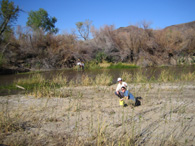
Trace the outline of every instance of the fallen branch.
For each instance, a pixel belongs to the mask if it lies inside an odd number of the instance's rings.
[[[25,90],[25,88],[21,86],[17,85],[15,86],[21,89]]]

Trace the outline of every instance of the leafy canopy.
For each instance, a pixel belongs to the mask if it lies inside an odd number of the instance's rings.
[[[20,10],[19,11],[19,7],[14,5],[14,2],[9,2],[9,0],[2,0],[0,3],[1,4],[0,13],[0,36],[6,31],[10,30],[12,24],[17,20],[18,14]]]
[[[54,17],[50,17],[47,11],[42,8],[41,8],[37,11],[30,11],[29,13],[28,20],[26,24],[35,30],[39,29],[43,29],[46,32],[53,33],[57,33],[59,29],[55,28],[55,24],[57,21],[58,20]]]

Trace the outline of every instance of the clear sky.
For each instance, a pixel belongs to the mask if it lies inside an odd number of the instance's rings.
[[[40,7],[46,10],[50,16],[54,16],[57,18],[56,27],[59,28],[60,32],[66,31],[70,32],[71,30],[76,28],[75,23],[80,21],[91,20],[93,25],[97,28],[99,28],[105,25],[115,25],[115,28],[124,27],[131,25],[134,25],[139,22],[144,20],[148,22],[152,22],[151,28],[155,29],[168,27],[167,26],[195,21],[195,0],[9,0],[14,2],[15,5],[17,5],[27,13],[21,12],[19,15],[18,22],[17,20],[16,25],[26,26],[28,12],[32,10],[35,11],[39,10]]]

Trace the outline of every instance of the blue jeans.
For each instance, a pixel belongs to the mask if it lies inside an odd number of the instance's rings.
[[[131,100],[135,101],[135,100],[134,96],[130,93],[129,94],[128,99],[132,99]]]
[[[115,92],[115,96],[116,94],[119,98],[123,98],[124,97],[124,93],[120,91],[119,90],[119,94],[117,94],[116,90]]]

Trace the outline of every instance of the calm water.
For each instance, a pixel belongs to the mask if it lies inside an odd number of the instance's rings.
[[[125,69],[110,69],[92,70],[85,70],[84,72],[80,71],[72,70],[56,70],[41,72],[41,73],[46,79],[50,79],[60,73],[68,78],[68,80],[79,80],[82,76],[83,75],[87,75],[90,77],[94,77],[99,74],[103,73],[107,73],[111,75],[113,78],[113,83],[115,83],[118,77],[122,75],[123,71],[124,72],[132,73],[133,74],[137,72],[141,72],[149,77],[153,76],[157,76],[164,70],[171,71],[169,72],[176,74],[174,75],[179,75],[182,73],[184,73],[195,72],[195,66],[173,66],[169,67],[153,67],[143,68]],[[12,83],[14,82],[12,81],[22,78],[27,78],[27,77],[32,74],[16,74],[12,75],[0,75],[0,86],[4,85],[8,85]]]

